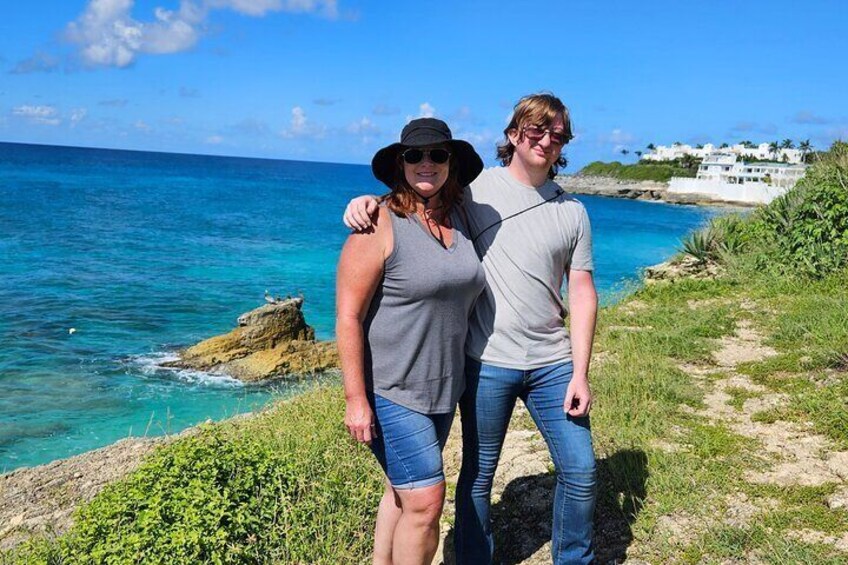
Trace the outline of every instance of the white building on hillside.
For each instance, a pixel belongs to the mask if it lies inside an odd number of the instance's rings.
[[[711,144],[706,144],[699,148],[684,144],[675,144],[671,146],[658,146],[652,151],[644,154],[641,158],[646,160],[661,161],[680,159],[687,155],[702,159],[717,152],[735,155],[739,157],[750,155],[757,159],[773,159],[777,161],[793,164],[800,164],[803,160],[804,153],[798,149],[778,149],[777,154],[769,149],[769,143],[762,143],[754,147],[738,144],[728,147],[719,148]]]
[[[690,194],[695,193],[707,196],[715,200],[748,203],[767,203],[788,191],[804,176],[807,166],[802,164],[759,162],[746,163],[738,160],[736,155],[727,153],[715,153],[706,156],[699,167],[696,178],[672,178],[669,184],[668,192]]]

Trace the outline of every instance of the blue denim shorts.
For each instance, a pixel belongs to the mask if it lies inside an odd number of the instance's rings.
[[[440,414],[422,414],[394,403],[378,395],[373,395],[372,408],[375,413],[377,437],[373,439],[370,446],[393,487],[397,489],[407,489],[420,488],[434,485],[444,480],[442,450],[447,440],[455,412]]]

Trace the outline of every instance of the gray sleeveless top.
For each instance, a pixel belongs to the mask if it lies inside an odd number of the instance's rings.
[[[464,368],[464,349],[470,312],[485,283],[484,273],[463,222],[454,210],[451,219],[454,227],[452,245],[446,249],[441,246],[414,214],[404,218],[389,212],[394,239],[393,250],[385,262],[382,280],[372,300],[363,325],[365,337],[365,377],[367,389],[395,403],[420,413],[433,414],[452,412],[465,387]]]

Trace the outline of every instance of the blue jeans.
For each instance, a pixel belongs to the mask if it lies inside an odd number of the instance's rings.
[[[406,489],[421,488],[434,485],[444,481],[442,451],[447,440],[455,412],[440,414],[423,414],[397,404],[375,393],[370,400],[375,414],[376,434],[371,443],[370,447],[387,476],[391,485],[396,489]]]
[[[491,563],[494,549],[490,516],[490,496],[494,477],[509,421],[517,398],[522,399],[547,443],[556,471],[556,487],[553,506],[552,555],[554,564],[589,563],[593,560],[592,540],[595,499],[595,463],[588,417],[572,419],[563,409],[566,390],[572,376],[572,363],[563,363],[532,370],[509,369],[484,364],[467,358],[466,366],[467,388],[460,402],[463,439],[463,460],[456,493],[455,547],[458,565],[482,565]]]

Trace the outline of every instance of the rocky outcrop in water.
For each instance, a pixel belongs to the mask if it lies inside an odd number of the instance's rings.
[[[238,319],[238,327],[228,333],[205,340],[181,352],[179,360],[167,363],[166,366],[224,373],[245,382],[259,382],[314,374],[338,367],[338,356],[335,343],[315,341],[314,329],[306,323],[301,309],[303,298],[290,298],[276,303],[267,304],[241,315]]]

